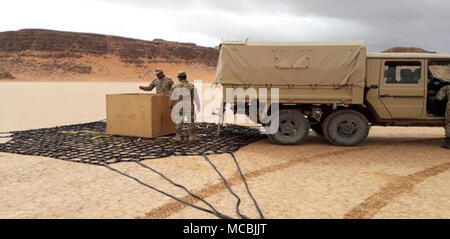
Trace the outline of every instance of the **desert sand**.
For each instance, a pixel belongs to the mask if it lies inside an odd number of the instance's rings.
[[[316,135],[312,132],[304,144],[297,146],[279,146],[263,140],[242,148],[235,154],[247,178],[251,190],[267,218],[450,218],[450,192],[447,185],[450,180],[450,152],[439,147],[443,140],[443,128],[432,128],[372,127],[369,137],[362,145],[355,147],[333,147],[322,137]],[[214,216],[197,211],[149,189],[104,167],[74,163],[48,158],[0,153],[0,218],[214,218]],[[64,83],[0,82],[0,132],[62,125],[100,120],[105,118],[105,94],[137,92],[138,83]],[[176,181],[181,183],[204,198],[222,212],[235,217],[236,199],[227,192],[220,179],[202,157],[187,156],[166,158],[144,162]],[[241,210],[245,214],[256,219],[257,214],[229,155],[214,155],[210,157],[243,200]],[[114,166],[170,193],[188,199],[184,192],[170,185],[157,175],[133,163],[119,163]]]

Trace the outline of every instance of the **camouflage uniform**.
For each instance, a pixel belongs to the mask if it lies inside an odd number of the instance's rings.
[[[164,76],[164,77],[160,79],[158,78],[154,79],[150,84],[151,85],[147,86],[145,90],[147,91],[151,91],[152,89],[156,87],[156,93],[169,93],[174,83],[172,79]]]
[[[440,89],[436,96],[437,99],[441,101],[445,99],[447,99],[447,103],[445,117],[445,128],[446,144],[442,147],[449,148],[450,150],[450,85],[446,86],[445,86]]]
[[[161,79],[159,78],[154,79],[147,87],[142,87],[142,89],[146,91],[150,91],[154,89],[156,86],[156,93],[170,93],[170,91],[174,83],[172,79],[165,76],[164,75]],[[155,69],[155,74],[163,73],[163,70],[159,69]]]
[[[189,139],[192,140],[196,140],[197,138],[194,132],[195,112],[194,103],[195,89],[194,84],[190,83],[185,79],[184,80],[180,79],[178,83],[173,86],[172,91],[176,89],[184,88],[189,90],[191,98],[190,100],[191,102],[191,113],[190,111],[191,120],[187,123],[189,126]],[[176,124],[176,134],[175,139],[177,140],[181,140],[182,128],[182,122],[178,124]],[[172,100],[171,103],[171,107],[172,107],[177,103],[180,101],[178,100]],[[183,72],[179,72],[178,77],[182,76],[186,76],[187,75]],[[182,115],[184,110],[180,110],[180,115]],[[195,103],[198,103],[197,100]]]

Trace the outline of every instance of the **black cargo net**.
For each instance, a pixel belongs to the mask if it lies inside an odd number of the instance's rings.
[[[241,147],[259,140],[263,137],[258,129],[234,125],[225,125],[221,127],[220,134],[217,134],[218,125],[209,123],[199,123],[195,124],[198,141],[186,141],[188,135],[183,135],[183,142],[173,140],[172,137],[160,137],[149,139],[108,135],[105,132],[106,123],[102,121],[90,123],[32,130],[8,132],[0,136],[4,138],[12,138],[7,142],[0,145],[0,152],[48,157],[75,162],[100,165],[129,178],[144,186],[195,209],[214,215],[220,218],[227,219],[232,217],[222,213],[204,199],[194,194],[184,186],[175,182],[160,172],[148,165],[142,163],[143,160],[154,159],[177,155],[201,155],[214,170],[223,182],[229,193],[236,197],[236,213],[240,218],[249,219],[240,210],[241,199],[231,188],[225,178],[207,155],[226,153],[230,154],[248,193],[251,198],[260,218],[264,218],[263,214],[251,192],[244,175],[233,153]],[[193,198],[203,203],[206,207],[198,206],[159,189],[111,166],[113,164],[119,162],[133,162],[157,174],[174,186],[182,189]],[[187,125],[183,125],[183,133],[187,133]]]
[[[261,136],[258,129],[248,127],[233,125],[226,125],[222,126],[219,137],[216,135],[218,125],[210,123],[201,123],[195,124],[196,129],[196,133],[199,139],[195,141],[187,141],[187,136],[183,134],[183,142],[174,141],[171,136],[148,139],[133,137],[126,137],[109,135],[105,134],[106,123],[103,120],[91,123],[71,125],[51,128],[9,132],[11,140],[8,142],[0,145],[0,152],[12,153],[25,155],[42,156],[65,160],[91,164],[114,163],[126,161],[132,161],[136,159],[153,159],[166,157],[174,155],[202,155],[217,154],[235,152],[241,147],[261,139]],[[187,129],[182,131],[186,133]]]

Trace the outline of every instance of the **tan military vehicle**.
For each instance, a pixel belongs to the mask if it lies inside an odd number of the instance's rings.
[[[450,83],[450,55],[419,53],[385,53],[367,54],[364,42],[222,42],[215,81],[223,86],[224,103],[228,103],[226,94],[227,88],[256,88],[267,88],[270,102],[270,93],[274,88],[279,88],[279,128],[277,134],[267,135],[271,140],[280,144],[298,144],[305,140],[311,129],[320,135],[324,135],[331,144],[349,146],[360,144],[367,136],[371,125],[386,126],[443,126],[446,102],[434,101],[433,97],[441,87]],[[246,108],[257,102],[245,98]]]

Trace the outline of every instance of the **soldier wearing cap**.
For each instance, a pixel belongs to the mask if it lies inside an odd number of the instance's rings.
[[[148,86],[139,86],[139,89],[146,91],[150,91],[154,89],[156,86],[156,93],[163,93],[167,94],[171,92],[170,91],[174,83],[172,79],[165,76],[163,70],[158,68],[154,72],[157,78],[152,81]]]
[[[448,149],[450,149],[450,85],[448,85],[441,88],[436,95],[436,99],[441,101],[445,99],[447,100],[446,110],[445,117],[445,127],[444,125],[445,131],[445,142],[443,146],[441,147]]]
[[[196,96],[195,98],[196,93],[195,92],[195,88],[193,84],[188,82],[186,73],[182,71],[179,71],[177,77],[180,83],[175,84],[172,89],[172,92],[176,90],[177,89],[186,89],[189,91],[190,97],[190,106],[191,104],[190,111],[190,119],[188,115],[189,135],[189,140],[196,140],[198,139],[194,131],[195,114],[194,101],[198,108],[200,107],[199,100]],[[173,140],[181,141],[182,127],[181,121],[180,123],[176,124],[176,135]],[[170,105],[172,109],[174,105],[180,101],[179,99],[177,100],[173,100],[172,98]],[[181,115],[183,115],[182,109],[179,113]]]

